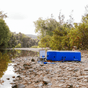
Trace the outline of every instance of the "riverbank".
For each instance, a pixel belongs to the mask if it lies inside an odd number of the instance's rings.
[[[20,75],[15,78],[13,86],[16,86],[12,88],[16,88],[17,84],[19,87],[20,88],[87,88],[88,86],[88,51],[84,50],[85,51],[81,51],[81,57],[82,55],[81,62],[63,62],[65,63],[59,62],[55,64],[39,64],[37,61],[38,57],[34,56],[32,57],[30,56],[17,58],[11,61],[14,63],[15,63],[14,69],[16,70],[14,71]]]

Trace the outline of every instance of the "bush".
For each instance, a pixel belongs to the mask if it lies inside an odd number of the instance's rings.
[[[30,48],[40,48],[37,46],[33,46]]]
[[[21,44],[19,42],[19,44],[14,47],[16,48],[21,48]]]

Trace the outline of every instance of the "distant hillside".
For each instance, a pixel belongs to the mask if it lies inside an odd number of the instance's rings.
[[[29,37],[34,38],[32,39],[37,39],[37,36],[36,35],[28,34],[24,34],[27,35]]]

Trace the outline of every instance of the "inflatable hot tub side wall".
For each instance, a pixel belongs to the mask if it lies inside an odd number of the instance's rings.
[[[54,61],[64,61],[62,60],[67,61],[81,61],[81,52],[73,51],[47,51],[47,60]]]

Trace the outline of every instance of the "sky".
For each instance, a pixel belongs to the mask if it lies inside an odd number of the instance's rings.
[[[74,19],[74,22],[78,22],[77,23],[81,22],[81,19],[85,12],[85,8],[87,4],[88,6],[88,0],[0,0],[0,11],[3,11],[3,13],[7,13],[8,18],[5,19],[5,21],[9,27],[10,31],[13,32],[19,33],[20,32],[26,34],[30,34],[37,35],[37,33],[35,33],[35,26],[33,22],[38,20],[39,17],[43,17],[41,18],[46,19],[52,16],[51,15],[52,13],[54,17],[53,18],[57,20],[58,21],[59,21],[58,18],[60,10],[61,12],[65,17],[65,20],[69,19],[69,16],[71,13],[72,12],[72,15]],[[71,11],[73,10],[73,12]]]

